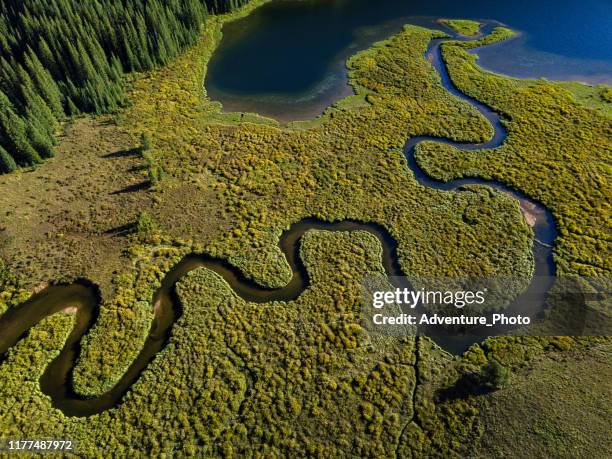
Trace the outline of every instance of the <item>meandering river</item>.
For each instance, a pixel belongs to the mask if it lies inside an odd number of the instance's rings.
[[[283,288],[274,290],[262,288],[245,278],[239,270],[223,260],[197,255],[188,255],[167,274],[153,300],[155,315],[148,337],[141,351],[122,378],[110,391],[96,398],[84,399],[75,394],[72,388],[72,372],[79,353],[81,340],[97,319],[100,300],[98,293],[93,286],[80,282],[70,285],[50,287],[36,294],[28,301],[10,310],[0,318],[0,354],[4,354],[22,338],[30,328],[46,317],[64,310],[76,311],[76,323],[60,354],[46,369],[40,381],[42,391],[51,397],[53,405],[69,416],[88,416],[116,406],[149,363],[167,342],[173,325],[181,313],[181,306],[173,288],[186,273],[199,268],[211,269],[223,277],[235,292],[247,301],[262,302],[277,300],[289,301],[298,297],[309,284],[308,275],[299,257],[299,242],[306,231],[317,229],[336,231],[368,231],[379,239],[383,248],[383,265],[388,277],[403,276],[398,261],[395,242],[384,228],[375,224],[352,221],[329,222],[307,219],[295,224],[281,236],[280,245],[294,273],[291,281]],[[428,179],[414,162],[413,151],[418,142],[425,140],[450,141],[423,137],[411,139],[406,146],[407,159],[418,181],[425,186],[446,190],[451,190],[463,184],[485,183],[513,196],[521,201],[524,208],[529,208],[538,242],[534,243],[534,256],[536,260],[535,276],[554,275],[551,253],[551,248],[555,235],[554,225],[549,212],[538,203],[497,183],[473,179],[441,183]],[[441,76],[442,83],[447,89],[475,106],[494,126],[495,134],[491,140],[482,144],[452,144],[463,149],[493,148],[501,144],[506,134],[497,114],[487,107],[461,93],[452,85],[440,56],[439,45],[444,40],[433,40],[427,52],[428,57]],[[485,334],[474,333],[461,337],[440,337],[435,340],[447,350],[461,352],[470,344],[481,339]],[[521,302],[516,302],[508,307],[508,312],[520,312]]]

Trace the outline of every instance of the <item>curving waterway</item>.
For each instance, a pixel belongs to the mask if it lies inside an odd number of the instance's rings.
[[[120,381],[108,392],[98,397],[85,399],[75,393],[72,386],[72,373],[81,349],[82,338],[91,328],[98,318],[100,296],[95,287],[85,282],[50,287],[36,294],[28,301],[11,309],[0,318],[0,359],[4,360],[6,352],[28,333],[31,328],[46,317],[61,312],[76,313],[75,325],[60,353],[45,370],[40,380],[41,390],[50,397],[53,405],[69,416],[90,416],[116,406],[149,363],[168,341],[173,325],[182,312],[180,303],[175,292],[175,285],[183,276],[194,269],[205,268],[214,271],[224,278],[235,292],[245,300],[253,302],[288,301],[296,299],[309,285],[308,274],[299,257],[300,239],[309,230],[347,231],[368,231],[379,239],[383,248],[383,265],[388,277],[400,277],[404,275],[398,263],[396,242],[381,225],[354,221],[326,222],[305,218],[285,231],[280,240],[280,247],[293,271],[293,277],[285,287],[278,289],[262,288],[246,278],[242,272],[224,260],[198,255],[188,255],[166,275],[154,296],[155,315],[145,344]],[[509,194],[520,201],[524,210],[529,211],[536,235],[533,251],[536,262],[535,276],[554,275],[551,248],[556,233],[551,215],[542,205],[498,183],[476,179],[465,179],[444,183],[428,179],[415,163],[413,153],[416,145],[423,140],[443,141],[462,149],[496,148],[504,141],[506,134],[498,114],[487,107],[461,93],[452,84],[440,55],[441,40],[433,40],[427,52],[427,57],[440,74],[442,83],[446,89],[475,106],[493,125],[495,133],[491,140],[482,144],[463,144],[430,137],[410,138],[405,150],[409,165],[417,179],[422,185],[442,190],[452,190],[467,184],[486,184]],[[481,340],[487,333],[476,331],[464,336],[435,338],[436,342],[449,351],[461,352],[472,343]],[[508,314],[520,313],[521,303],[517,300],[505,310]]]
[[[419,136],[410,138],[404,147],[405,158],[418,183],[424,186],[445,191],[460,191],[462,186],[475,185],[486,185],[507,194],[518,201],[525,218],[533,229],[535,238],[532,250],[535,262],[533,278],[539,281],[534,282],[510,305],[504,310],[508,313],[532,313],[536,311],[524,311],[525,306],[532,307],[534,303],[539,304],[540,312],[543,310],[547,291],[552,284],[555,271],[552,250],[557,233],[552,214],[546,207],[521,192],[495,181],[476,178],[465,178],[442,182],[431,178],[418,166],[414,154],[416,146],[423,141],[434,141],[451,145],[460,150],[494,149],[502,145],[507,136],[507,132],[498,113],[488,106],[468,96],[454,86],[441,55],[441,44],[450,40],[447,38],[431,40],[425,56],[439,74],[442,86],[455,96],[470,103],[488,120],[494,129],[493,135],[488,141],[481,143],[462,143],[431,136]],[[472,329],[464,335],[455,335],[441,336],[436,339],[437,344],[449,351],[459,353],[467,349],[472,343],[481,341],[488,336],[486,328]],[[483,25],[479,37],[467,38],[453,34],[452,40],[468,41],[477,39],[490,32],[497,24],[492,21]]]
[[[455,96],[468,102],[480,112],[490,123],[494,129],[494,134],[489,140],[483,143],[468,143],[454,142],[443,138],[428,136],[418,136],[409,139],[404,148],[405,155],[409,166],[418,182],[424,186],[446,191],[455,191],[462,186],[471,185],[486,185],[499,190],[518,200],[528,223],[533,227],[537,244],[543,249],[534,249],[536,264],[535,275],[544,276],[554,276],[554,265],[551,248],[557,234],[556,229],[552,215],[548,209],[519,191],[515,190],[495,181],[476,178],[466,178],[443,182],[430,178],[416,163],[414,152],[417,145],[423,141],[434,141],[451,145],[461,150],[495,149],[503,143],[507,134],[499,114],[486,105],[466,95],[454,86],[448,72],[441,55],[441,44],[450,39],[433,39],[426,52],[425,57],[438,72],[443,87]],[[477,39],[491,31],[497,24],[489,23],[482,27],[480,36],[472,39],[455,36],[452,40],[468,41]]]

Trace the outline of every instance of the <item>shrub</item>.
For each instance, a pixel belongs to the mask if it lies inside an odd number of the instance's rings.
[[[480,372],[478,380],[482,386],[492,390],[498,390],[508,386],[511,378],[512,371],[495,360],[491,360],[486,364],[482,366]]]
[[[136,228],[138,235],[143,236],[149,235],[151,233],[156,230],[157,227],[154,221],[151,217],[147,212],[141,212],[139,215]]]

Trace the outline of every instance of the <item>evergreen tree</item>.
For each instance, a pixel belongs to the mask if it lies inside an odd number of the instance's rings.
[[[80,111],[73,101],[70,97],[67,97],[67,100],[66,104],[67,108],[67,112],[69,116],[78,116],[80,113]]]
[[[27,123],[26,126],[26,130],[27,138],[29,143],[35,150],[38,153],[39,157],[36,162],[40,162],[40,158],[48,158],[54,156],[53,145],[52,140],[38,129],[38,127],[33,123]]]
[[[35,82],[39,93],[48,105],[52,112],[57,118],[61,118],[64,116],[64,112],[62,104],[62,96],[57,84],[53,79],[49,71],[45,69],[36,55],[29,47],[25,57],[25,64]]]
[[[493,390],[498,390],[504,388],[510,383],[511,377],[511,371],[507,368],[501,365],[498,361],[492,360],[481,367],[479,378],[482,385],[486,388]]]
[[[4,173],[11,172],[17,169],[17,165],[15,161],[11,155],[0,145],[0,171]]]

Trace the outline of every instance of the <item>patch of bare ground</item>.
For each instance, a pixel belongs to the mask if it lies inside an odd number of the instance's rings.
[[[156,207],[154,215],[156,221],[166,233],[174,237],[206,243],[210,240],[211,236],[229,231],[230,226],[225,221],[220,211],[219,199],[216,192],[210,188],[211,177],[199,176],[193,179],[191,183],[165,183],[162,192],[157,194],[156,198],[160,204]]]
[[[142,172],[144,163],[129,135],[105,119],[84,118],[75,121],[60,140],[56,156],[35,169],[0,176],[0,255],[14,273],[22,276],[28,289],[43,281],[67,281],[81,277],[87,277],[101,286],[103,293],[109,293],[110,280],[114,272],[122,270],[127,262],[121,255],[126,246],[126,238],[120,236],[135,220],[140,210],[151,206],[151,195],[138,190],[146,179]]]

